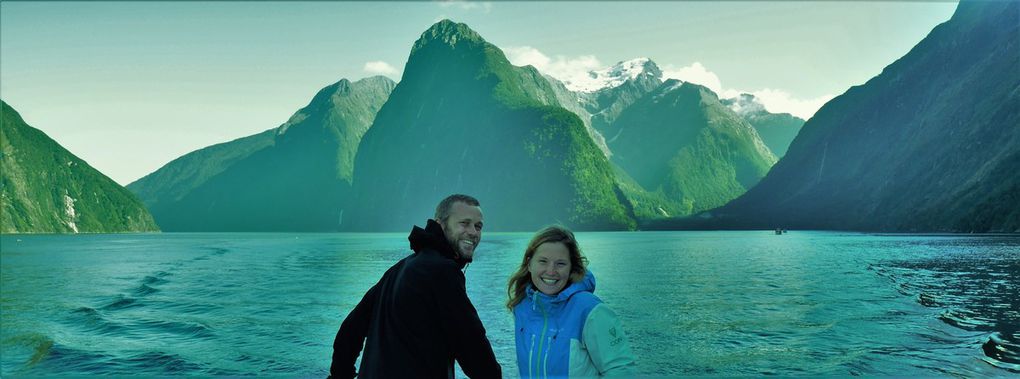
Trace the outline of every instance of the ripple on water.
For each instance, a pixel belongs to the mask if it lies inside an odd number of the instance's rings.
[[[936,296],[924,292],[918,293],[918,303],[926,307],[940,307],[941,305]]]
[[[986,356],[982,359],[986,362],[994,366],[1014,372],[1020,373],[1020,334],[1016,333],[1008,335],[997,332],[990,335],[987,341],[981,346]]]
[[[122,295],[118,295],[115,299],[108,304],[99,309],[106,310],[119,310],[137,307],[141,306],[141,305],[136,298],[129,297]]]
[[[712,375],[926,376],[935,375],[971,377],[1014,375],[1018,370],[1019,276],[1020,242],[1000,249],[976,238],[971,246],[951,238],[816,234],[800,242],[794,234],[780,240],[789,250],[760,249],[760,240],[740,234],[655,233],[581,234],[600,282],[598,294],[620,315],[639,361],[639,374],[651,376]],[[288,239],[166,234],[133,246],[131,258],[99,241],[89,254],[78,254],[83,240],[54,239],[45,246],[45,259],[16,261],[4,252],[4,270],[23,270],[22,274],[4,275],[3,376],[91,375],[178,376],[284,375],[309,377],[323,373],[329,363],[314,357],[327,357],[339,322],[390,265],[407,254],[404,236],[329,236],[327,242],[301,246]],[[511,317],[500,307],[505,294],[488,288],[503,284],[531,233],[491,238],[485,255],[468,270],[468,290],[493,341],[497,355],[509,375],[516,375]],[[48,264],[52,256],[87,260],[66,270]],[[74,275],[91,286],[84,291],[63,284]],[[43,334],[11,344],[8,335]],[[229,254],[209,246],[236,244]]]
[[[58,368],[65,373],[103,373],[103,370],[110,370],[104,372],[117,372],[110,369],[109,364],[111,360],[110,356],[105,354],[85,351],[68,347],[54,342],[49,348],[46,355],[41,359],[30,369],[37,369],[43,372],[47,372],[47,368]]]
[[[1020,261],[1017,256],[1016,239],[1003,242],[1001,249],[982,244],[967,245],[976,242],[966,239],[946,239],[933,251],[920,256],[887,261],[887,267],[873,269],[880,275],[887,277],[894,282],[901,293],[914,297],[918,304],[934,310],[933,316],[942,323],[962,331],[981,333],[979,359],[993,366],[1013,372],[1020,372],[1020,336],[1017,332],[1020,318],[1015,310],[1020,307],[1017,282],[1006,279],[1020,276]],[[977,347],[974,333],[963,336],[925,336],[945,345],[965,346],[969,349]]]
[[[206,303],[192,302],[188,303],[176,302],[161,302],[155,305],[155,307],[164,312],[173,312],[174,314],[189,315],[199,315],[210,314],[221,310],[225,307],[223,305]]]
[[[39,365],[39,369],[54,369],[64,373],[72,374],[76,373],[101,374],[121,374],[129,372],[133,375],[151,375],[183,373],[200,373],[205,369],[202,365],[192,362],[178,355],[155,351],[142,352],[135,354],[117,354],[122,357],[117,357],[80,350],[57,344],[53,346],[48,357]]]
[[[137,296],[144,296],[152,294],[161,291],[158,289],[150,286],[146,284],[141,284],[132,291],[133,294]]]
[[[179,373],[191,373],[205,371],[203,366],[189,361],[176,354],[172,354],[156,351],[143,353],[121,359],[116,359],[111,363],[137,371],[148,372],[158,372],[170,374]],[[124,370],[117,370],[122,372]]]
[[[102,335],[112,335],[124,333],[125,329],[123,326],[107,320],[102,312],[90,307],[80,307],[70,312],[72,316],[63,322],[70,327],[82,329],[86,331]]]
[[[943,322],[961,329],[972,331],[989,331],[994,330],[997,320],[982,316],[973,311],[966,309],[949,309],[942,312],[938,317]]]
[[[162,277],[154,276],[150,276],[145,276],[142,281],[142,284],[147,285],[158,285],[168,283],[168,280],[164,279]]]
[[[162,333],[191,338],[210,338],[214,336],[213,331],[208,327],[202,324],[198,323],[175,321],[153,320],[143,320],[134,323],[133,325],[146,331],[146,334],[157,333]]]

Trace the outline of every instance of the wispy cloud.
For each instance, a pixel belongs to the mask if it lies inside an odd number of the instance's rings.
[[[717,75],[707,69],[699,62],[695,62],[689,66],[677,68],[672,64],[668,64],[660,67],[663,74],[663,80],[670,79],[677,79],[686,82],[698,84],[707,87],[721,96],[724,96],[721,81]]]
[[[788,113],[807,120],[823,105],[834,97],[834,95],[825,95],[810,99],[798,98],[781,89],[767,88],[759,89],[733,88],[724,86],[720,77],[699,62],[694,62],[686,66],[667,64],[660,65],[664,79],[676,79],[705,86],[715,92],[722,98],[732,98],[744,93],[753,94],[771,113]],[[532,65],[542,72],[566,83],[583,83],[592,79],[590,71],[606,68],[594,55],[585,55],[576,57],[556,56],[552,58],[531,46],[521,46],[502,49],[511,63],[518,66]]]
[[[688,66],[676,68],[672,65],[663,65],[663,79],[676,79],[705,86],[718,94],[722,98],[732,98],[744,93],[752,94],[770,113],[788,113],[806,120],[812,116],[819,108],[834,97],[833,95],[825,95],[810,99],[797,98],[784,90],[768,88],[753,90],[724,87],[718,76],[706,68],[698,61]]]
[[[593,55],[587,55],[571,58],[563,56],[558,56],[551,58],[533,47],[526,46],[510,47],[503,49],[509,61],[516,66],[532,65],[541,72],[564,82],[580,83],[590,79],[589,71],[603,68],[603,64]]]
[[[827,94],[813,99],[799,99],[782,90],[766,88],[754,91],[741,91],[754,95],[766,108],[769,112],[776,113],[788,113],[806,120],[812,116],[819,108],[836,96]]]
[[[398,74],[398,70],[391,65],[383,61],[371,61],[364,64],[363,70],[370,74],[378,75],[393,76]]]
[[[439,6],[443,8],[458,7],[459,9],[471,11],[474,10],[479,10],[485,13],[489,13],[492,8],[492,2],[484,2],[461,0],[439,0],[438,2]]]

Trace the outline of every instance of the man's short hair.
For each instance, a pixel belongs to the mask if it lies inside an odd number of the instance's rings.
[[[435,212],[435,218],[438,222],[443,223],[449,218],[451,209],[454,203],[458,202],[462,202],[468,205],[477,207],[481,205],[478,200],[472,196],[461,194],[453,194],[443,199],[437,206]]]

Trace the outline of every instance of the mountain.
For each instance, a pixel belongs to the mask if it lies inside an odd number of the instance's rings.
[[[754,127],[763,141],[776,156],[780,158],[784,156],[789,146],[800,130],[805,121],[788,113],[782,113],[776,114],[768,112],[760,101],[751,94],[742,94],[736,98],[730,99],[720,99],[721,103],[729,107]]]
[[[5,102],[0,101],[0,160],[2,167],[0,174],[0,198],[3,202],[0,217],[0,230],[4,233],[99,233],[159,231],[152,217],[137,197],[62,147],[43,132],[28,125],[16,111]]]
[[[605,138],[597,130],[592,127],[592,116],[583,104],[589,102],[588,98],[591,94],[575,92],[567,88],[565,84],[557,79],[548,75],[543,75],[548,82],[556,97],[559,106],[573,113],[579,117],[584,125],[589,136],[606,157],[612,156],[606,143]]]
[[[803,127],[785,156],[759,184],[737,200],[705,215],[714,227],[735,228],[795,228],[919,232],[1020,232],[1020,73],[1020,2],[962,2],[950,20],[936,27],[903,57],[888,66],[877,76],[826,103]]]
[[[622,62],[603,70],[590,72],[590,76],[599,84],[588,87],[595,90],[583,93],[582,104],[592,116],[591,123],[593,128],[602,134],[606,139],[608,143],[618,136],[618,130],[611,127],[620,114],[638,100],[662,84],[662,72],[654,62],[646,58],[640,58]]]
[[[607,145],[605,133],[616,118],[622,111],[647,93],[656,88],[662,83],[662,73],[656,64],[648,58],[638,58],[627,61],[622,61],[605,69],[589,71],[587,77],[583,80],[561,81],[550,76],[546,76],[556,94],[561,106],[578,115],[589,129],[589,134],[608,158],[612,154]]]
[[[160,226],[167,231],[336,231],[341,223],[342,211],[349,200],[354,160],[360,141],[396,84],[390,79],[379,76],[352,82],[344,79],[319,91],[306,107],[302,108],[280,127],[244,138],[195,151],[173,161],[162,168],[128,186],[146,202]]]
[[[610,149],[614,152],[613,160],[627,175],[622,180],[639,186],[624,185],[636,214],[644,218],[657,218],[665,216],[682,216],[720,206],[742,194],[757,183],[775,162],[776,158],[763,143],[754,128],[721,102],[715,93],[700,85],[670,79],[626,108],[611,126],[615,136],[609,140]]]
[[[221,173],[239,161],[258,151],[275,144],[275,128],[261,133],[214,145],[189,153],[170,162],[154,172],[125,186],[133,192],[151,209],[173,208],[175,203],[211,178]]]
[[[404,231],[432,216],[436,203],[450,193],[467,193],[479,198],[486,217],[487,230],[530,231],[554,222],[585,230],[634,228],[635,222],[616,185],[610,164],[588,134],[581,118],[559,106],[556,92],[542,75],[531,66],[514,67],[500,50],[465,25],[444,20],[427,29],[413,45],[402,79],[378,114],[371,129],[364,136],[354,164],[354,203],[344,225],[351,230]]]

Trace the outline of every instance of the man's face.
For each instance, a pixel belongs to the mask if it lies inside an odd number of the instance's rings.
[[[458,201],[453,204],[450,210],[449,218],[444,222],[440,222],[442,229],[447,240],[454,249],[458,256],[469,262],[472,260],[475,249],[480,241],[483,222],[482,212],[479,207],[466,204]]]

